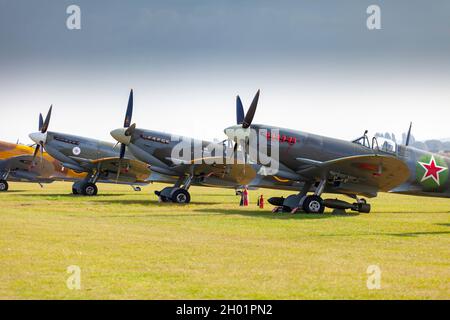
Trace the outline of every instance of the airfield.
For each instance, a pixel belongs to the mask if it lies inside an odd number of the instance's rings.
[[[191,187],[192,203],[184,206],[158,203],[153,191],[161,189],[161,185],[151,185],[136,193],[127,186],[99,184],[99,196],[88,198],[69,194],[72,184],[56,183],[41,188],[35,184],[11,183],[9,193],[0,193],[0,299],[450,299],[450,199],[426,198],[384,194],[370,201],[373,211],[369,214],[332,214],[328,209],[324,215],[300,214],[273,214],[269,204],[262,210],[256,207],[256,196],[263,193],[266,198],[290,193],[263,189],[250,192],[251,206],[243,208],[233,190]],[[78,265],[81,270],[81,290],[69,290],[66,283],[68,277],[67,266]],[[369,265],[377,265],[381,271],[380,289],[368,290],[366,283],[369,276],[366,272]]]

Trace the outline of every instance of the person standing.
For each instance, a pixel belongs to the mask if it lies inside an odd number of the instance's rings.
[[[245,187],[243,191],[243,206],[248,206],[249,204],[249,196],[247,187]]]

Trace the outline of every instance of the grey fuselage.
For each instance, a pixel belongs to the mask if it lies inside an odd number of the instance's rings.
[[[79,162],[73,159],[74,157],[83,159],[96,160],[106,158],[119,157],[119,147],[114,148],[115,144],[108,142],[98,140],[74,135],[49,131],[47,134],[47,140],[45,144],[46,151],[53,157],[61,162],[64,166],[80,172],[88,171],[86,168],[80,167]],[[127,152],[126,157],[130,159],[135,159],[131,153]]]

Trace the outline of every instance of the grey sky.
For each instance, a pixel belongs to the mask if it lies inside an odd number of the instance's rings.
[[[21,120],[0,127],[0,139],[28,141],[26,135],[37,128],[37,113],[46,111],[52,102],[56,109],[50,128],[110,140],[109,130],[121,125],[129,88],[134,87],[136,95],[135,120],[139,126],[207,138],[222,137],[222,129],[234,122],[234,98],[239,93],[248,102],[259,87],[263,91],[255,121],[347,138],[360,134],[362,130],[402,132],[412,119],[415,123],[415,136],[419,138],[444,137],[450,136],[448,125],[450,96],[450,1],[195,1],[48,1],[0,0],[0,109],[4,118]],[[370,31],[366,28],[366,7],[371,4],[380,4],[382,16],[382,30]],[[80,5],[82,14],[82,30],[73,31],[66,29],[66,7],[71,4]],[[434,113],[434,117],[424,117],[423,110]]]

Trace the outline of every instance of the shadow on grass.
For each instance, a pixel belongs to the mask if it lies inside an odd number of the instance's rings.
[[[126,199],[122,200],[118,199],[119,200],[113,199],[109,200],[105,199],[102,199],[95,202],[97,202],[115,204],[134,205],[138,205],[147,206],[152,205],[160,207],[166,207],[181,208],[188,207],[191,205],[214,205],[221,204],[221,202],[192,202],[189,204],[177,204],[169,202],[165,203],[159,202],[157,200],[145,199]]]
[[[403,237],[416,237],[422,235],[437,235],[446,234],[450,234],[450,231],[431,231],[429,232],[412,232],[400,233],[396,233],[386,234],[389,235]]]
[[[87,196],[68,194],[63,194],[65,193],[58,194],[34,193],[32,194],[24,194],[21,196],[28,197],[59,197],[77,199],[86,199],[95,200],[96,198],[103,197],[104,197],[124,196],[128,194],[115,194],[117,193],[111,194],[104,194],[102,193],[95,196]]]
[[[438,224],[434,224],[436,225],[448,227],[450,227],[450,223],[436,223]]]
[[[197,212],[212,213],[216,213],[224,215],[238,215],[251,217],[271,219],[324,219],[338,217],[349,217],[358,216],[360,213],[334,213],[314,214],[298,213],[294,214],[290,213],[274,213],[266,211],[258,210],[250,210],[232,209],[228,209],[207,208],[203,209],[194,209],[193,211]]]

